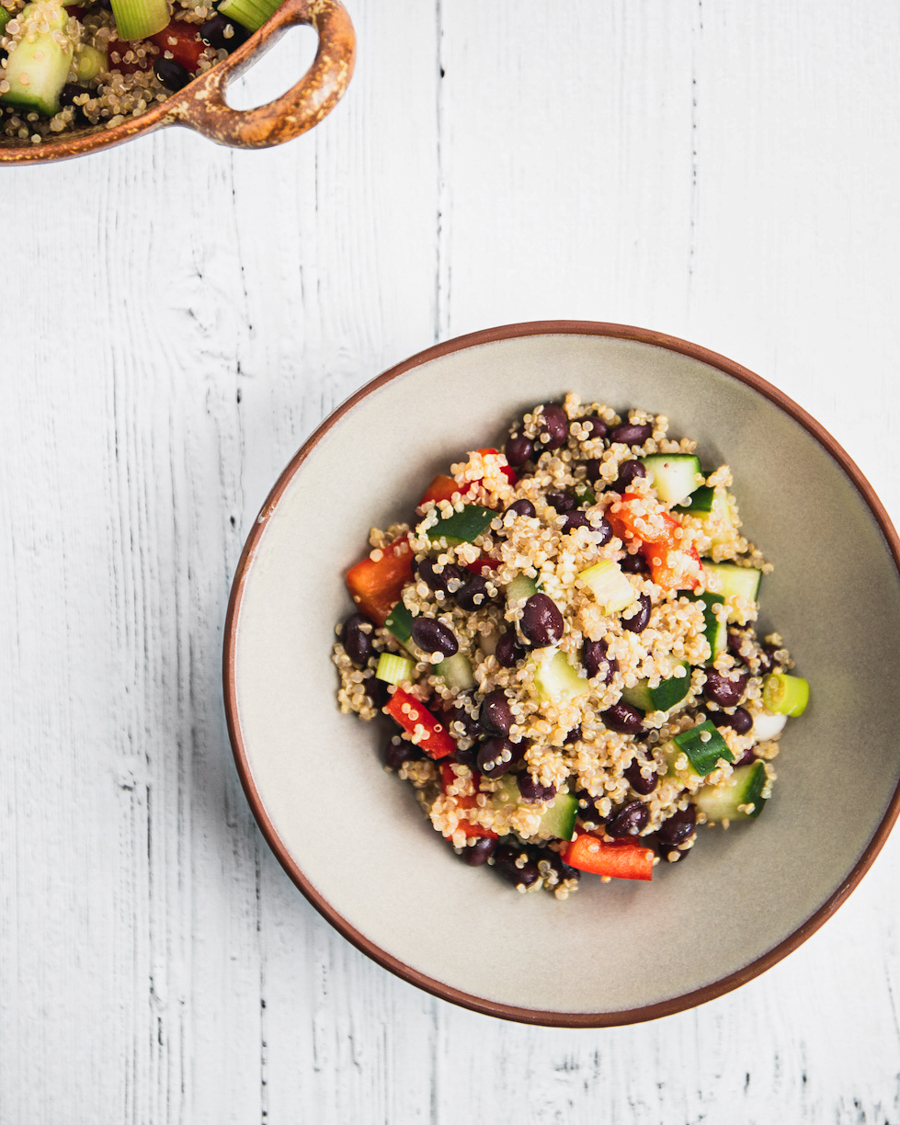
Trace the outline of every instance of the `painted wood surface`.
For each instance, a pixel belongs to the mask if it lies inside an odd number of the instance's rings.
[[[701,1009],[644,1026],[576,1033],[502,1024],[423,995],[366,960],[332,931],[295,891],[262,842],[236,780],[223,720],[219,668],[225,603],[243,539],[269,487],[294,450],[336,404],[382,369],[437,340],[498,322],[557,317],[612,320],[658,328],[720,350],[779,385],[833,431],[873,482],[896,521],[900,515],[897,281],[900,256],[900,10],[892,0],[850,6],[831,0],[565,0],[356,0],[359,64],[348,97],[314,133],[277,151],[234,154],[177,129],[65,166],[7,170],[0,465],[0,681],[0,1121],[4,1123],[223,1123],[594,1122],[628,1125],[773,1122],[900,1123],[900,838],[894,836],[857,892],[827,926],[769,974]],[[311,47],[301,34],[272,53],[234,100],[275,94],[293,79]],[[497,956],[522,956],[516,938]]]

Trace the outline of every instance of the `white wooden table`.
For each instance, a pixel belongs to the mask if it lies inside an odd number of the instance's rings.
[[[756,0],[480,0],[349,0],[360,40],[357,73],[344,102],[315,132],[277,151],[235,154],[177,130],[62,166],[6,170],[0,501],[0,1121],[17,1125],[439,1122],[644,1123],[900,1122],[900,836],[896,833],[848,904],[798,952],[749,985],[698,1010],[628,1029],[568,1032],[503,1024],[425,996],[363,958],[309,908],[265,847],[239,787],[224,726],[219,669],[225,602],[243,539],[269,487],[294,450],[335,405],[382,369],[437,340],[493,324],[561,316],[652,326],[723,352],[778,384],[838,436],[900,522],[898,263],[900,259],[900,14],[895,0]],[[286,86],[310,52],[308,39],[286,41],[265,63],[267,96]]]

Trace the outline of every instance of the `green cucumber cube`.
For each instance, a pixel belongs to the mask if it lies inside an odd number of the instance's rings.
[[[704,812],[710,821],[733,820],[743,820],[759,817],[766,800],[761,795],[765,788],[767,777],[764,764],[760,759],[734,770],[731,776],[717,786],[702,788],[694,795],[694,802],[698,809]]]
[[[444,539],[450,546],[465,542],[472,542],[486,530],[497,515],[496,511],[475,505],[465,505],[461,511],[454,511],[447,519],[441,518],[436,525],[428,529],[428,537],[433,541]]]
[[[571,701],[590,692],[590,683],[573,668],[564,652],[552,649],[543,649],[535,652],[530,659],[535,668],[534,683],[540,699],[558,704]]]
[[[734,758],[724,739],[711,722],[707,720],[703,723],[682,732],[671,739],[677,749],[686,754],[691,770],[699,776],[706,776],[715,769],[720,758],[733,763]]]
[[[755,568],[740,566],[733,563],[716,563],[704,561],[702,565],[706,574],[718,577],[722,582],[721,588],[718,592],[727,602],[737,597],[743,598],[755,603],[758,599],[761,571]]]
[[[618,613],[632,605],[638,598],[634,587],[617,563],[611,560],[604,559],[579,573],[578,577],[588,586],[604,614],[608,615]]]
[[[675,505],[682,504],[700,485],[702,478],[699,459],[693,454],[653,454],[640,459],[646,469],[659,498],[666,504]]]

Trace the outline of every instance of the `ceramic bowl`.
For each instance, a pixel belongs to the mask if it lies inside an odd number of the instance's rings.
[[[224,667],[227,716],[238,770],[260,828],[285,869],[314,906],[347,938],[381,965],[434,994],[484,1013],[547,1025],[598,1026],[655,1018],[711,999],[749,980],[793,950],[833,913],[869,867],[899,812],[900,759],[895,748],[893,698],[881,686],[899,679],[900,591],[898,537],[867,481],[831,436],[780,391],[732,361],[681,340],[617,325],[563,322],[518,325],[481,332],[425,351],[370,382],[326,421],[290,462],[260,513],[237,569],[228,616]],[[611,882],[585,875],[580,892],[563,902],[547,894],[517,895],[488,868],[466,867],[420,814],[409,787],[381,767],[388,729],[338,712],[336,673],[329,659],[336,624],[352,612],[342,575],[365,553],[368,528],[409,518],[425,483],[470,448],[501,444],[507,427],[524,409],[571,391],[621,410],[636,405],[668,415],[672,435],[695,437],[704,465],[731,464],[745,532],[777,567],[764,584],[759,632],[780,631],[812,689],[812,703],[783,735],[775,794],[757,822],[702,832],[688,863],[657,867],[652,883]]]
[[[111,128],[99,126],[81,130],[38,144],[8,140],[0,141],[0,164],[39,164],[83,155],[109,148],[164,127],[180,125],[191,129],[220,144],[240,148],[267,148],[297,137],[317,124],[335,107],[352,77],[355,53],[355,38],[351,21],[340,0],[286,0],[266,23],[225,60],[195,78],[184,88],[138,117]],[[295,86],[270,103],[243,112],[229,107],[225,99],[228,84],[266,52],[289,27],[303,24],[312,26],[318,34],[317,54],[309,70]]]

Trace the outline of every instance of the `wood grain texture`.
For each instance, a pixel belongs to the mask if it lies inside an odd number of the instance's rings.
[[[446,1005],[389,976],[338,937],[299,896],[261,841],[236,780],[222,717],[219,666],[225,600],[243,539],[278,471],[329,410],[370,377],[435,340],[495,323],[556,316],[640,323],[714,347],[777,383],[837,435],[899,518],[897,324],[900,15],[890,0],[854,6],[823,0],[597,2],[361,0],[351,9],[360,42],[356,75],[346,98],[312,134],[279,150],[235,154],[175,129],[69,166],[3,170],[15,206],[6,219],[7,305],[1,422],[0,675],[6,688],[0,724],[0,1120],[5,1123],[437,1123],[486,1120],[625,1125],[797,1122],[900,1124],[900,841],[895,835],[846,906],[798,952],[752,984],[701,1009],[639,1027],[573,1033],[505,1024]],[[302,44],[270,57],[285,89],[301,70]],[[527,957],[527,944],[512,934],[505,949],[472,951],[472,956]]]

